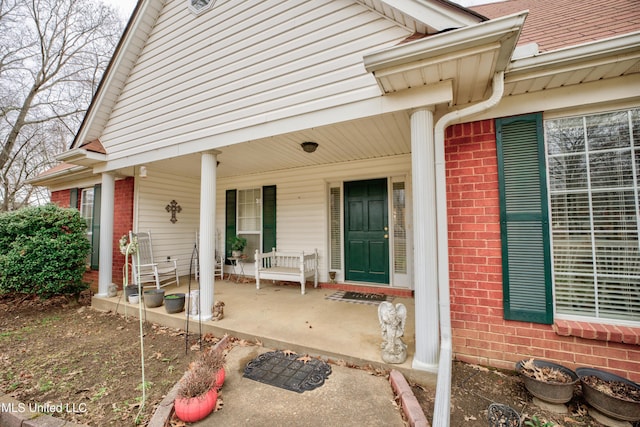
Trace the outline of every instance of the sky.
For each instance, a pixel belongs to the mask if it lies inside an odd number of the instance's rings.
[[[107,3],[112,5],[118,9],[124,18],[128,19],[136,4],[136,0],[103,0]],[[466,7],[481,4],[488,3],[497,0],[451,0],[454,2]]]

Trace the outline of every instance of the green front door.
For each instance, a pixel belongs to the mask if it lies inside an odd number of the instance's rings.
[[[345,200],[345,254],[346,280],[389,284],[389,261],[387,191],[387,179],[376,179],[374,180],[346,182],[344,186]]]

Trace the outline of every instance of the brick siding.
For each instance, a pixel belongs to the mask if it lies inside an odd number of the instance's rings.
[[[513,369],[516,361],[532,357],[541,358],[559,363],[572,369],[582,366],[597,367],[640,382],[640,328],[619,327],[583,322],[557,321],[555,325],[549,325],[503,320],[503,302],[498,177],[495,125],[493,119],[450,126],[446,132],[447,194],[451,307],[454,356],[459,360],[500,368]]]
[[[119,240],[123,234],[127,234],[132,229],[133,219],[134,179],[132,176],[122,180],[116,180],[115,185],[114,208],[113,256],[112,269],[112,281],[121,287],[123,280],[123,276],[124,256],[120,253],[119,244]],[[51,201],[62,207],[69,207],[70,199],[70,190],[53,191],[51,195]],[[92,270],[88,268],[84,276],[84,280],[88,282],[92,291],[97,293],[98,289],[98,270]]]

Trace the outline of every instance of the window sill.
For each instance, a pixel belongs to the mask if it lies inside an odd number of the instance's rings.
[[[587,339],[636,345],[640,345],[640,328],[618,325],[614,325],[595,323],[564,320],[555,320],[553,327],[555,333],[560,336],[572,336]]]

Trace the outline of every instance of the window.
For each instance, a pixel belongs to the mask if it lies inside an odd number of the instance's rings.
[[[102,185],[98,184],[92,188],[85,188],[80,191],[80,213],[87,223],[87,236],[91,243],[92,250],[87,261],[92,269],[98,269],[99,265],[100,228],[101,187]],[[72,199],[77,198],[78,191],[74,189],[72,192]],[[70,203],[75,204],[73,200]]]
[[[233,237],[238,235],[247,239],[247,244],[244,253],[252,259],[256,249],[266,253],[276,246],[276,227],[277,223],[276,212],[276,186],[266,186],[259,188],[240,190],[231,189],[226,191],[225,200],[225,251],[227,258],[231,256],[230,242]]]
[[[94,188],[89,188],[87,189],[82,189],[81,193],[80,210],[81,217],[85,219],[87,226],[87,234],[90,242],[92,238],[93,226],[93,218],[94,196]]]
[[[238,190],[237,197],[237,210],[238,214],[237,221],[237,234],[247,239],[247,245],[244,252],[246,254],[254,254],[256,249],[260,249],[261,235],[261,188],[255,188],[257,189]]]
[[[342,202],[341,197],[341,187],[331,187],[330,190],[330,264],[330,270],[336,271],[341,270],[342,251],[341,234],[341,206]]]
[[[393,226],[394,238],[393,242],[394,248],[394,273],[407,274],[407,250],[406,215],[405,186],[405,182],[393,182],[392,199],[393,203],[392,207],[393,215]]]
[[[634,321],[640,319],[640,237],[638,219],[640,211],[640,187],[638,182],[640,171],[640,108],[580,117],[563,118],[545,121],[545,134],[547,154],[556,312],[560,315],[581,316],[599,319],[616,319]]]

